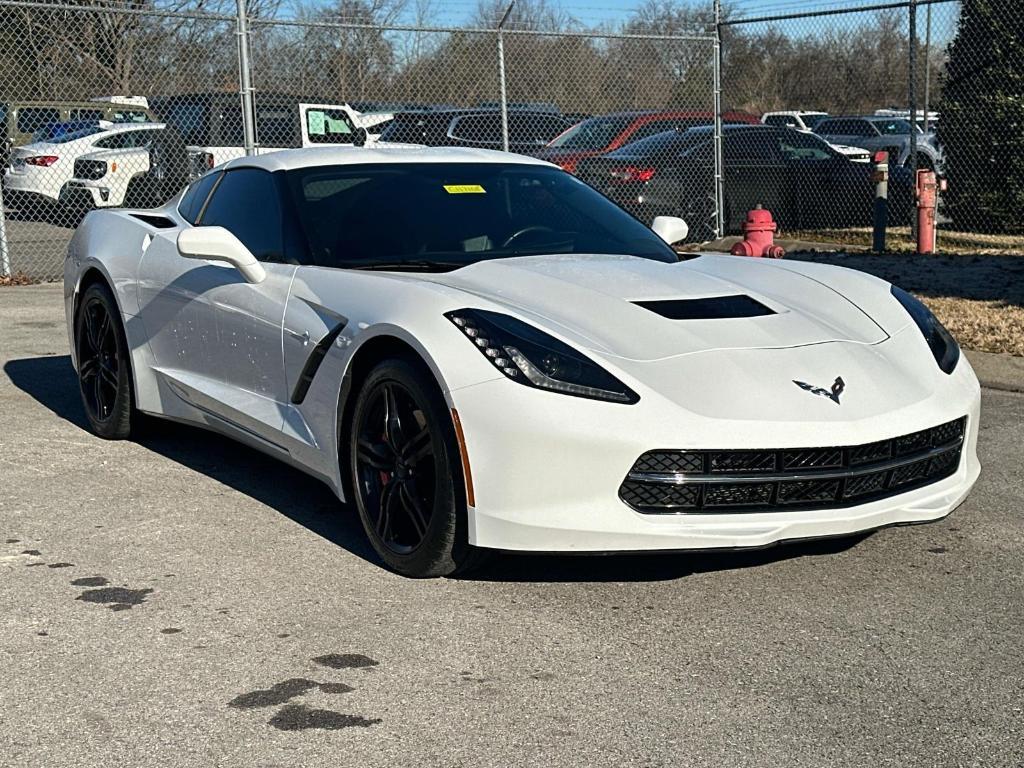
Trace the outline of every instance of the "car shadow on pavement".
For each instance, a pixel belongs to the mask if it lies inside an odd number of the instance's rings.
[[[212,478],[272,508],[321,537],[374,564],[384,567],[367,541],[355,511],[340,502],[325,484],[275,459],[207,430],[148,418],[144,436],[135,442],[154,452]],[[462,578],[469,581],[518,582],[598,582],[675,580],[697,573],[755,567],[800,557],[834,555],[853,547],[867,536],[862,536],[789,543],[758,550],[719,551],[571,556],[496,553],[481,569]],[[15,359],[4,364],[4,371],[13,384],[62,419],[88,431],[69,355]]]
[[[149,417],[145,422],[143,433],[135,442],[152,451],[214,479],[272,508],[321,537],[374,564],[383,565],[367,541],[356,513],[338,500],[325,484],[284,463],[210,431]],[[87,431],[88,427],[80,399],[76,377],[68,355],[11,360],[4,365],[4,371],[12,383],[61,418]]]

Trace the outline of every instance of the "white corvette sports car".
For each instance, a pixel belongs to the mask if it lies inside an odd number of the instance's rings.
[[[530,158],[480,150],[327,148],[286,151],[233,161],[199,179],[160,210],[89,213],[70,244],[65,273],[66,316],[85,409],[94,431],[106,438],[128,438],[142,413],[203,425],[278,457],[327,482],[340,498],[352,501],[378,554],[404,575],[433,576],[468,569],[486,549],[569,552],[759,547],[790,539],[831,536],[944,517],[964,499],[981,471],[976,453],[980,392],[976,377],[951,336],[919,301],[887,283],[856,271],[815,264],[709,255],[680,259],[664,242],[684,236],[682,221],[662,218],[649,230],[569,173]]]

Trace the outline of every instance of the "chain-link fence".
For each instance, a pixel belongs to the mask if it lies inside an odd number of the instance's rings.
[[[0,0],[0,120],[5,136],[0,243],[0,276],[59,278],[66,242],[85,213],[95,208],[158,206],[207,169],[242,154],[305,146],[422,144],[502,149],[545,158],[584,179],[648,224],[658,214],[683,216],[695,241],[738,232],[746,211],[759,204],[771,210],[785,232],[853,244],[870,232],[874,188],[870,155],[876,148],[890,151],[889,222],[903,226],[912,218],[914,165],[950,174],[950,188],[940,203],[945,227],[983,232],[1020,231],[1016,213],[991,191],[1004,156],[1011,192],[1023,200],[1021,122],[995,119],[1010,107],[972,113],[971,94],[1020,94],[1019,84],[994,80],[984,35],[955,44],[961,0],[918,0],[811,14],[741,17],[710,0],[704,6],[648,2],[619,23],[592,29],[536,0],[522,0],[509,16],[504,2],[480,6],[474,18],[459,26],[431,26],[428,1],[410,21],[408,2],[354,0],[305,7],[284,18],[275,0],[249,0],[247,15],[239,17],[234,0],[183,0],[180,6],[106,0],[65,3],[40,0]],[[962,0],[964,6],[991,9],[1012,0]],[[912,101],[921,109],[917,128],[907,112]],[[917,46],[911,46],[910,18],[917,20]]]

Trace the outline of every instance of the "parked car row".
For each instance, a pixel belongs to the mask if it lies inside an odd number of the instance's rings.
[[[727,125],[723,130],[724,216],[727,232],[738,232],[748,210],[762,204],[771,211],[781,227],[789,229],[865,225],[871,221],[873,190],[870,165],[852,160],[812,133],[766,125]],[[661,215],[679,216],[691,224],[691,239],[704,240],[713,237],[715,212],[714,187],[713,132],[708,125],[681,131],[669,131],[627,145],[610,153],[580,161],[578,176],[646,223]],[[898,222],[906,219],[910,210],[911,181],[909,172],[900,167],[891,170],[889,186],[891,217]]]
[[[498,103],[481,103],[474,107],[374,103],[332,104],[287,94],[260,92],[256,103],[254,128],[258,153],[317,145],[388,146],[464,146],[501,150],[506,140],[510,151],[545,159],[582,178],[648,224],[655,215],[681,216],[691,223],[691,239],[710,237],[715,216],[712,112],[699,110],[633,110],[593,116],[562,113],[556,105],[540,102],[509,103],[504,122]],[[242,109],[236,93],[195,93],[145,99],[122,97],[59,104],[28,102],[0,106],[10,149],[3,185],[6,205],[22,211],[57,212],[63,223],[74,223],[88,210],[106,207],[156,205],[173,195],[189,180],[244,153]],[[821,112],[795,110],[754,115],[734,110],[723,113],[726,230],[737,230],[747,209],[761,203],[786,227],[863,225],[869,223],[871,206],[870,152],[888,148],[896,166],[906,163],[913,124],[899,113],[840,118]],[[889,184],[894,214],[899,219],[909,212],[910,175],[895,167]],[[937,146],[923,133],[918,144],[919,165],[936,168],[942,159]]]

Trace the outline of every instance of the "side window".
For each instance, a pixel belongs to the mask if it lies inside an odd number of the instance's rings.
[[[726,133],[723,145],[723,156],[725,160],[744,163],[756,162],[760,163],[776,161],[778,153],[778,145],[776,136],[774,131],[742,131]]]
[[[450,130],[451,137],[457,140],[480,144],[498,145],[501,141],[500,117],[496,115],[470,115],[456,118]],[[510,114],[509,121],[510,140],[517,140],[522,141],[527,139],[514,137],[517,121],[515,116]]]
[[[833,156],[821,141],[796,131],[784,131],[779,138],[779,148],[784,159],[793,162],[818,162],[831,160]]]
[[[219,225],[231,231],[252,253],[260,261],[283,261],[282,215],[277,185],[271,173],[256,168],[242,168],[225,172],[224,177],[215,190],[200,220],[200,225]]]
[[[17,128],[20,133],[33,133],[47,125],[58,122],[60,117],[59,110],[51,108],[27,107],[19,110],[17,120]]]
[[[112,135],[94,142],[94,146],[103,149],[120,149],[129,145],[125,143],[127,134],[123,133],[116,133]]]
[[[136,110],[114,110],[110,117],[111,121],[117,123],[132,123],[149,122],[147,113]]]
[[[862,121],[851,121],[852,124],[850,133],[853,135],[869,137],[878,135],[876,131],[870,122],[861,120]]]
[[[178,207],[181,214],[190,224],[195,224],[207,198],[222,174],[217,172],[205,175],[190,185],[186,191]]]
[[[787,115],[769,115],[764,118],[763,122],[768,125],[781,127],[796,126],[795,118]]]
[[[306,113],[306,125],[310,143],[349,143],[353,141],[354,128],[347,114],[342,110],[309,109]]]
[[[563,120],[557,117],[549,117],[541,116],[539,117],[533,117],[530,123],[532,123],[534,134],[533,138],[539,143],[545,145],[568,128],[570,124]]]

